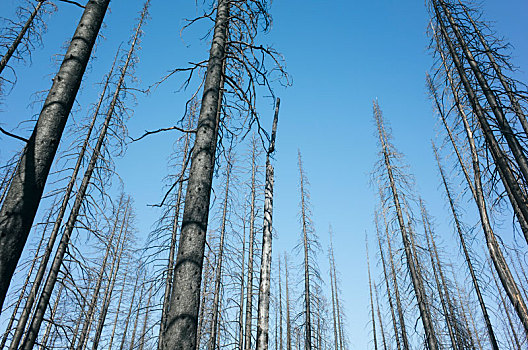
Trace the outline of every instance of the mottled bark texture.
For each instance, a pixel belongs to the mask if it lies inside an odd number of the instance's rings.
[[[275,149],[275,142],[279,108],[280,106],[280,99],[277,99],[270,143],[269,147],[267,151],[266,163],[265,195],[263,233],[260,278],[258,306],[257,329],[256,350],[268,350],[269,326],[270,281],[271,277],[272,243],[272,232],[273,200],[274,170],[270,157],[273,153]]]
[[[182,221],[182,227],[177,257],[174,270],[173,289],[171,295],[171,301],[165,331],[162,337],[162,349],[172,350],[181,349],[195,349],[197,345],[197,336],[198,314],[200,302],[200,288],[206,238],[215,154],[216,149],[219,99],[222,88],[222,73],[225,57],[225,50],[229,17],[229,1],[219,0],[217,7],[217,14],[207,71],[204,86],[204,91],[191,162],[188,184]]]
[[[53,80],[53,84],[45,101],[34,130],[25,147],[21,158],[0,211],[0,310],[3,304],[11,279],[26,242],[41,199],[45,184],[66,123],[74,101],[110,0],[91,0],[86,5],[85,9],[60,68],[57,74]]]

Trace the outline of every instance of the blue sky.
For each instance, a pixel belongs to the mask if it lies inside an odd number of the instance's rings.
[[[327,241],[328,224],[333,225],[337,264],[340,271],[352,349],[368,349],[368,297],[364,242],[365,232],[372,233],[375,192],[368,182],[376,160],[376,138],[372,115],[372,100],[377,97],[386,119],[392,125],[395,146],[404,154],[417,183],[417,188],[425,199],[440,228],[445,228],[448,219],[429,142],[437,133],[436,121],[425,88],[425,74],[433,63],[427,48],[429,40],[426,34],[428,15],[423,1],[355,1],[275,0],[271,8],[274,21],[271,32],[263,38],[285,56],[288,72],[293,76],[293,86],[288,88],[277,87],[276,93],[281,99],[275,170],[275,201],[274,224],[278,237],[274,242],[274,251],[290,251],[297,239],[300,229],[297,218],[299,197],[297,189],[297,149],[301,150],[311,193],[315,226],[325,248]],[[195,1],[152,1],[150,20],[145,30],[138,73],[143,86],[151,84],[172,68],[206,57],[208,45],[196,41],[198,28],[183,34],[183,41],[179,33],[184,17],[191,18],[195,13]],[[0,122],[10,127],[39,111],[37,106],[29,106],[31,92],[48,88],[54,67],[50,59],[53,53],[63,52],[63,43],[70,38],[80,15],[79,9],[60,3],[59,13],[54,15],[44,38],[45,46],[34,53],[32,65],[17,65],[18,83],[0,108]],[[157,217],[156,211],[145,206],[158,201],[163,194],[161,182],[167,171],[167,160],[175,134],[167,133],[129,146],[126,156],[118,161],[118,171],[125,183],[125,190],[135,197],[139,235],[146,235]],[[127,39],[142,1],[112,1],[101,40],[79,96],[80,107],[85,111],[98,92],[94,84],[105,73],[118,45]],[[167,82],[150,95],[138,97],[133,116],[129,123],[130,135],[135,136],[147,129],[170,126],[181,117],[188,92],[178,92],[181,80],[177,78]],[[486,19],[495,21],[495,29],[513,44],[513,63],[521,68],[518,78],[528,83],[528,27],[526,23],[528,4],[525,0],[498,1],[490,0],[483,4]],[[260,98],[260,110],[266,127],[271,124],[272,100]],[[21,145],[1,137],[0,159]],[[9,10],[16,4],[16,0],[2,0]],[[326,274],[325,255],[321,255],[322,268]],[[447,241],[451,230],[439,234]]]

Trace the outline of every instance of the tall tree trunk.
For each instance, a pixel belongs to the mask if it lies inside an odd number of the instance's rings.
[[[174,260],[178,235],[181,206],[183,194],[183,179],[188,158],[188,154],[191,140],[189,134],[186,134],[182,160],[181,164],[182,164],[180,172],[176,202],[176,206],[174,212],[174,218],[172,226],[171,239],[169,254],[167,265],[167,276],[165,282],[165,286],[159,334],[159,339],[161,340],[166,326],[166,319],[169,311],[170,299],[170,295],[172,288],[174,265]],[[189,115],[189,122],[187,126],[189,129],[193,127],[194,121],[194,116]],[[162,342],[158,340],[158,350],[161,350],[161,346]]]
[[[142,309],[142,305],[144,294],[144,283],[141,288],[140,294],[140,298],[139,298],[134,322],[132,334],[129,346],[129,350],[133,350],[135,347],[135,339],[137,331],[140,313],[141,309]]]
[[[197,345],[197,328],[200,299],[200,288],[208,219],[210,198],[217,138],[219,97],[222,89],[222,74],[225,58],[225,53],[229,20],[229,8],[230,4],[228,0],[218,0],[217,7],[217,15],[204,86],[204,90],[192,158],[184,209],[179,247],[174,272],[173,290],[171,294],[171,303],[167,320],[168,325],[163,336],[163,349],[195,349]]]
[[[25,147],[0,211],[0,309],[1,309],[13,274],[24,247],[40,202],[45,184],[66,123],[82,79],[87,64],[110,0],[94,0],[88,2],[61,66],[54,80],[32,134]]]
[[[239,309],[238,318],[238,350],[243,350],[244,342],[244,324],[243,320],[244,314],[244,293],[245,271],[245,257],[246,235],[246,230],[245,207],[244,209],[244,216],[242,220],[243,222],[243,235],[242,248],[241,259],[240,290]]]
[[[125,345],[126,337],[127,334],[130,321],[134,308],[134,304],[137,290],[138,284],[140,280],[140,274],[138,273],[136,277],[136,279],[130,304],[125,319],[125,325],[123,329],[123,333],[120,344],[119,349],[119,350],[123,350]],[[138,308],[139,310],[139,306],[138,304]]]
[[[281,266],[281,262],[280,255],[278,256],[279,278],[279,350],[283,350],[284,349],[283,344],[283,319],[282,298],[282,285]]]
[[[111,334],[110,337],[108,348],[108,350],[112,350],[113,341],[115,336],[115,332],[117,327],[118,320],[120,313],[121,309],[121,305],[126,285],[127,275],[128,277],[128,271],[126,271],[123,280],[123,285],[120,294],[117,306]]]
[[[63,198],[52,229],[49,237],[48,242],[29,294],[27,297],[23,311],[18,321],[17,326],[12,342],[11,349],[15,349],[19,344],[25,330],[32,309],[43,279],[47,270],[50,257],[54,248],[56,240],[63,222],[64,217],[67,210],[69,201],[73,192],[78,175],[84,161],[84,157],[89,144],[91,135],[95,125],[102,104],[106,96],[106,91],[109,85],[118,55],[116,55],[111,68],[107,76],[97,104],[90,123],[86,132],[85,138],[77,157],[76,163],[71,176],[64,192]]]
[[[130,214],[125,212],[123,217],[121,230],[124,230],[124,234],[121,239],[117,241],[111,268],[110,279],[104,294],[104,297],[100,312],[96,329],[93,339],[92,350],[97,350],[99,344],[107,314],[110,305],[111,299],[118,273],[124,248],[128,239],[128,229]],[[126,272],[124,278],[124,283],[126,283]]]
[[[140,35],[142,25],[147,16],[147,12],[150,0],[147,0],[145,4],[138,24],[135,29],[135,34],[128,52],[126,60],[121,68],[121,73],[106,114],[106,116],[88,165],[84,174],[82,182],[76,195],[75,201],[66,224],[49,274],[47,279],[31,324],[27,339],[24,343],[24,349],[29,350],[32,348],[39,330],[46,309],[48,305],[50,296],[55,284],[58,272],[61,265],[74,228],[89,185],[103,146],[112,117],[113,117],[120,93],[125,81],[127,70],[132,61],[134,52]]]
[[[387,294],[387,298],[389,303],[389,307],[391,312],[391,317],[392,321],[395,340],[397,349],[401,350],[400,337],[400,332],[398,329],[398,324],[396,318],[394,309],[394,305],[392,297],[392,294],[389,282],[389,278],[388,274],[384,255],[381,242],[380,231],[378,223],[378,217],[376,214],[376,227],[379,250],[383,269],[383,276],[385,281],[385,285]]]
[[[230,188],[231,173],[233,164],[232,163],[232,157],[230,152],[227,157],[226,173],[223,209],[221,223],[219,248],[217,254],[217,261],[215,271],[215,285],[212,310],[211,333],[209,345],[209,350],[216,350],[216,342],[218,329],[219,315],[219,308],[221,289],[223,260],[224,256],[224,245],[228,211]]]
[[[34,8],[29,17],[13,42],[9,47],[7,51],[4,55],[0,61],[0,75],[4,69],[7,65],[12,56],[16,51],[18,46],[22,41],[26,33],[33,24],[33,21],[40,9],[44,4],[47,0],[38,0],[38,4]]]
[[[310,277],[309,268],[308,227],[305,197],[305,180],[303,172],[302,161],[300,151],[298,151],[298,162],[300,177],[301,208],[301,218],[303,238],[304,264],[304,302],[305,324],[304,323],[305,331],[305,350],[312,350],[312,339],[311,308]]]
[[[290,313],[290,302],[289,293],[288,270],[288,263],[287,256],[285,253],[284,258],[285,274],[285,278],[286,306],[286,333],[287,343],[286,350],[292,350],[292,333]]]
[[[246,306],[244,344],[244,350],[251,350],[252,330],[253,293],[254,255],[254,251],[256,208],[256,187],[257,165],[256,143],[253,138],[252,145],[252,156],[251,163],[252,161],[251,182],[250,209],[249,238],[248,257],[248,272],[246,290]]]
[[[48,349],[47,344],[51,333],[51,329],[55,322],[55,317],[59,304],[61,300],[61,296],[64,286],[64,281],[62,281],[62,282],[56,296],[54,304],[50,313],[49,319],[44,334],[40,343],[40,348],[41,350],[46,349]]]
[[[272,251],[272,237],[273,199],[274,169],[269,157],[274,153],[276,133],[280,103],[280,99],[277,98],[270,143],[267,151],[266,160],[265,200],[264,207],[264,214],[263,233],[262,248],[259,291],[256,350],[267,350],[268,348],[270,287]]]
[[[386,169],[389,179],[392,196],[392,200],[394,204],[404,247],[408,269],[410,274],[420,312],[421,318],[425,333],[426,340],[429,350],[439,350],[431,317],[425,298],[425,292],[422,287],[421,278],[418,273],[414,260],[414,256],[411,245],[409,241],[409,236],[408,229],[405,224],[404,220],[398,192],[393,175],[392,165],[390,161],[389,151],[386,142],[386,135],[383,126],[381,112],[376,102],[374,102],[374,112],[378,128],[380,141],[381,145]]]
[[[370,265],[368,251],[368,242],[366,236],[365,238],[366,249],[367,265],[368,273],[369,289],[371,313],[371,318],[373,335],[374,347],[375,350],[379,350],[378,349],[376,330],[375,314],[374,310],[373,299],[372,286],[370,270]]]
[[[337,320],[336,305],[335,294],[332,268],[333,264],[331,256],[331,254],[329,254],[329,259],[330,271],[329,271],[331,286],[331,290],[332,312],[333,319],[334,341],[334,348],[335,350],[339,349],[338,344],[339,346],[338,335]],[[330,249],[333,250],[332,243]]]
[[[383,322],[380,309],[379,302],[379,298],[378,291],[376,286],[376,284],[374,288],[375,290],[376,300],[377,314],[380,327],[380,332],[381,332],[383,348],[384,350],[388,350],[386,338],[384,329]]]
[[[143,321],[143,325],[139,341],[139,349],[137,350],[143,350],[143,349],[145,345],[145,338],[147,331],[148,319],[150,310],[150,306],[152,294],[154,288],[152,284],[149,289],[149,295],[147,301],[144,320]]]

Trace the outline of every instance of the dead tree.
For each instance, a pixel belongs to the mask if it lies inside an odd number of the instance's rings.
[[[165,332],[162,337],[162,349],[195,349],[197,345],[197,329],[200,299],[200,290],[208,220],[210,199],[221,116],[220,107],[245,106],[241,109],[233,107],[245,116],[242,120],[248,120],[240,128],[245,133],[253,124],[258,123],[258,116],[255,111],[255,85],[260,84],[270,88],[268,78],[270,74],[283,71],[280,64],[274,72],[261,68],[265,57],[272,59],[275,65],[281,62],[274,50],[255,44],[256,36],[263,29],[268,28],[270,19],[267,9],[267,2],[263,0],[244,2],[229,0],[217,0],[211,12],[203,17],[210,20],[215,16],[211,47],[208,60],[194,66],[191,70],[207,66],[203,88],[203,93],[195,140],[192,154],[182,222],[180,241],[175,265],[170,307]],[[221,103],[228,97],[240,102],[233,104]],[[224,95],[224,83],[230,87]]]
[[[31,349],[35,341],[52,293],[57,277],[58,272],[61,266],[73,231],[94,171],[99,160],[104,143],[113,118],[117,112],[116,110],[120,95],[123,93],[124,85],[127,75],[128,68],[132,66],[134,62],[134,56],[142,31],[142,26],[147,16],[150,0],[147,0],[143,9],[138,23],[136,27],[129,51],[121,68],[121,72],[110,102],[106,112],[105,118],[94,147],[73,204],[68,220],[66,224],[49,273],[34,316],[30,328],[28,335],[24,344],[25,349]]]
[[[61,66],[55,78],[32,134],[28,140],[0,210],[0,308],[2,307],[12,276],[24,247],[40,202],[45,184],[66,123],[78,90],[94,44],[110,0],[96,0],[88,2]]]
[[[279,108],[281,100],[277,98],[270,143],[266,155],[266,170],[265,195],[263,233],[262,246],[258,309],[258,314],[256,350],[268,350],[269,326],[269,313],[270,291],[271,268],[272,246],[272,237],[273,197],[274,169],[269,158],[273,155],[275,148],[275,142]]]
[[[471,278],[472,284],[478,299],[480,309],[481,309],[488,336],[489,337],[492,349],[497,350],[499,349],[495,334],[487,309],[485,302],[482,295],[470,254],[465,241],[463,227],[458,215],[454,200],[453,200],[449,186],[441,164],[437,150],[433,143],[433,148],[439,171],[448,201],[457,234],[464,256],[465,261]]]
[[[370,269],[370,264],[368,252],[368,242],[366,237],[365,236],[366,252],[367,264],[368,276],[369,284],[369,288],[371,315],[372,329],[374,345],[375,350],[378,350],[376,327],[375,315],[373,299],[372,286],[371,276]]]
[[[390,197],[393,205],[404,247],[407,267],[412,282],[414,293],[416,297],[420,313],[420,316],[425,333],[426,343],[430,350],[438,350],[439,348],[431,315],[427,301],[423,285],[422,276],[420,276],[416,262],[417,257],[413,253],[413,249],[410,238],[410,225],[404,221],[404,210],[408,210],[408,208],[402,208],[401,194],[397,186],[392,163],[395,156],[394,148],[389,142],[382,117],[381,111],[376,101],[374,101],[374,116],[378,129],[382,161],[385,173],[387,177],[387,184],[390,189]]]
[[[286,346],[286,350],[292,350],[292,326],[290,312],[290,301],[289,290],[288,267],[288,259],[286,253],[284,255],[285,277],[285,287],[286,309],[286,339],[287,337]]]

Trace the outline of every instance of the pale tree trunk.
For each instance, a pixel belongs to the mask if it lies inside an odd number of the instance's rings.
[[[222,78],[229,21],[229,8],[230,4],[228,0],[219,0],[217,4],[217,14],[204,86],[204,91],[192,157],[182,223],[182,227],[175,268],[167,326],[165,330],[162,349],[195,349],[197,345],[197,328],[200,299],[200,291],[202,270],[204,255],[215,154],[216,150],[218,121],[217,115],[223,80]]]
[[[125,231],[120,241],[117,242],[111,267],[110,280],[106,288],[103,301],[100,312],[96,329],[93,339],[92,350],[97,350],[107,314],[110,305],[111,299],[118,273],[124,248],[127,242],[129,230],[129,222],[130,214],[125,212],[123,217],[121,231]],[[126,282],[126,274],[125,272],[124,283]]]
[[[479,335],[479,331],[476,326],[474,317],[472,311],[471,313],[471,308],[468,308],[468,312],[466,312],[464,305],[464,301],[462,298],[462,294],[460,288],[456,279],[455,272],[456,271],[452,270],[453,278],[454,276],[455,285],[457,292],[458,298],[460,302],[460,306],[464,316],[465,316],[467,320],[466,314],[470,319],[472,328],[474,332],[470,333],[473,343],[473,334],[477,342],[478,346],[479,350],[483,350],[482,342]],[[469,331],[469,324],[467,327]],[[466,323],[467,325],[467,321],[466,319]]]
[[[223,260],[224,258],[224,245],[228,211],[229,201],[231,173],[233,164],[232,163],[232,157],[230,153],[228,155],[226,173],[224,199],[221,223],[219,248],[217,254],[217,261],[215,271],[215,283],[213,305],[212,310],[211,333],[209,345],[209,350],[216,350],[216,342],[218,330],[219,314],[220,310],[219,309],[221,289]]]
[[[135,347],[135,338],[136,336],[139,319],[141,309],[144,295],[144,283],[141,288],[140,296],[137,307],[136,314],[134,322],[132,334],[129,346],[129,350],[133,350]]]
[[[50,296],[55,284],[58,272],[62,263],[73,231],[88,188],[94,171],[113,116],[118,102],[118,98],[125,81],[127,70],[132,61],[134,52],[140,35],[142,25],[147,15],[147,11],[150,0],[147,0],[144,7],[138,24],[136,27],[134,37],[127,55],[126,61],[121,69],[120,77],[108,108],[104,122],[93,150],[90,160],[83,177],[82,182],[77,192],[74,204],[72,208],[57,250],[55,256],[50,272],[48,276],[30,327],[28,335],[24,344],[24,349],[29,350],[32,348],[37,336],[43,318],[48,305]]]
[[[212,251],[208,249],[208,253],[204,277],[202,283],[201,299],[199,315],[198,321],[197,338],[197,348],[200,348],[200,345],[204,328],[205,328],[204,324],[205,316],[205,304],[208,293],[209,293],[208,288],[210,281],[212,277],[213,268],[210,262],[209,263],[211,257]]]
[[[254,251],[256,204],[256,192],[257,160],[257,156],[256,143],[254,139],[252,142],[252,161],[251,184],[250,207],[249,239],[248,256],[248,272],[246,290],[246,312],[245,319],[244,350],[251,350],[252,331],[253,299]]]
[[[128,332],[129,323],[132,316],[137,289],[140,278],[140,274],[138,273],[136,277],[136,279],[130,304],[127,313],[125,320],[125,325],[123,330],[123,334],[121,340],[119,348],[119,350],[123,350],[125,345],[127,332]]]
[[[79,172],[81,169],[86,151],[89,145],[90,138],[96,122],[102,104],[106,96],[106,91],[109,85],[117,58],[116,54],[111,70],[108,73],[90,123],[86,132],[86,135],[80,150],[71,176],[64,192],[63,198],[51,232],[48,241],[45,251],[41,259],[39,267],[34,280],[29,294],[26,299],[25,305],[17,324],[17,328],[12,341],[11,349],[15,349],[19,344],[24,332],[39,289],[46,272],[50,258],[66,212],[68,208],[68,203],[72,195]]]
[[[244,293],[245,271],[245,257],[246,235],[246,231],[245,206],[244,208],[244,215],[242,219],[243,223],[243,235],[242,248],[241,259],[240,290],[239,309],[238,318],[238,350],[243,350],[244,342],[244,324],[243,320],[244,314]]]
[[[153,285],[151,285],[149,289],[149,295],[147,301],[144,320],[143,321],[143,325],[141,333],[139,340],[139,349],[137,350],[143,350],[143,349],[145,345],[145,338],[147,331],[148,319],[150,310],[150,306],[153,289]]]
[[[279,289],[279,341],[279,350],[283,350],[283,319],[282,298],[282,284],[281,267],[281,263],[280,254],[278,257],[278,263]]]
[[[380,232],[378,220],[378,215],[376,215],[375,220],[377,235],[378,244],[383,271],[383,275],[387,294],[387,298],[389,303],[389,307],[391,312],[391,316],[394,334],[396,345],[397,350],[401,350],[400,337],[400,333],[398,329],[398,325],[395,314],[394,307],[394,303],[392,298],[392,294],[389,282],[389,278],[388,274],[384,255],[381,242]]]
[[[55,78],[33,131],[24,149],[20,160],[0,210],[0,309],[1,309],[13,274],[24,247],[40,202],[46,181],[66,123],[82,79],[87,64],[110,0],[94,0],[87,3],[84,12],[59,70]]]
[[[38,4],[34,8],[26,22],[11,45],[9,47],[7,51],[4,55],[0,61],[0,75],[4,69],[7,65],[12,56],[16,51],[18,46],[22,41],[26,33],[33,23],[33,21],[40,9],[44,4],[47,0],[38,0]]]
[[[425,292],[422,287],[421,279],[418,273],[413,254],[411,244],[409,241],[409,233],[404,221],[403,214],[400,202],[399,195],[393,175],[392,165],[390,161],[390,157],[388,148],[386,144],[386,136],[380,111],[376,101],[374,104],[374,112],[378,128],[380,141],[384,159],[385,166],[389,179],[392,197],[404,246],[404,250],[408,268],[411,278],[420,312],[421,319],[425,333],[426,342],[430,350],[439,350],[431,317],[425,298]]]
[[[298,153],[298,162],[300,177],[301,208],[301,218],[303,238],[304,264],[304,293],[305,333],[305,350],[312,350],[312,337],[311,310],[310,306],[311,301],[310,286],[309,259],[308,246],[308,227],[305,196],[305,180],[303,172],[301,155],[299,150]]]
[[[331,290],[332,312],[333,319],[334,341],[334,348],[335,350],[339,349],[338,344],[339,344],[338,339],[337,317],[336,310],[335,294],[334,287],[333,277],[332,266],[332,261],[331,256],[329,253],[330,276]],[[331,244],[331,249],[333,249]]]
[[[121,305],[126,285],[127,278],[128,274],[126,273],[129,271],[126,271],[124,276],[122,289],[121,290],[118,302],[115,316],[109,342],[108,349],[109,350],[113,349],[112,348],[113,342],[115,336],[115,332],[117,327],[118,320],[120,313],[121,309]]]
[[[285,253],[284,257],[285,275],[285,276],[286,308],[286,333],[287,343],[286,350],[292,350],[292,332],[291,334],[292,329],[290,313],[290,303],[289,292],[288,269],[288,263],[287,256]]]
[[[378,350],[378,345],[377,341],[376,328],[375,315],[373,302],[372,283],[371,281],[370,266],[368,251],[368,243],[366,237],[365,239],[366,248],[367,266],[368,272],[369,290],[371,313],[372,330],[373,334],[374,348],[376,350]]]
[[[380,332],[381,332],[383,348],[384,350],[388,350],[386,338],[384,329],[383,322],[380,309],[379,302],[379,297],[377,288],[375,285],[374,289],[375,289],[376,302],[377,310],[377,314],[380,327]]]
[[[277,99],[272,129],[270,144],[267,151],[266,160],[265,197],[262,249],[258,306],[257,329],[256,350],[268,350],[269,326],[269,313],[270,291],[271,268],[272,252],[272,237],[273,199],[274,169],[271,163],[270,156],[274,153],[276,133],[280,103],[280,98]]]

